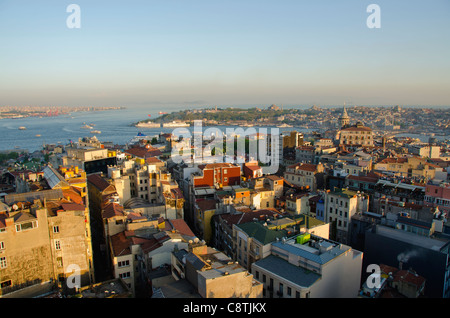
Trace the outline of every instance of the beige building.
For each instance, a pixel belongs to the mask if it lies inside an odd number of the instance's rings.
[[[357,298],[360,287],[363,253],[353,249],[349,246],[337,243],[317,236],[305,233],[288,239],[273,243],[270,255],[252,264],[251,271],[255,278],[264,284],[263,296],[267,298]]]
[[[316,191],[319,184],[319,179],[318,181],[319,175],[323,173],[324,169],[323,164],[317,164],[317,165],[305,163],[298,163],[287,167],[284,173],[284,178],[289,182],[297,186],[307,188],[314,192]]]
[[[68,285],[69,281],[79,288],[94,282],[92,255],[90,240],[90,234],[86,229],[85,205],[70,202],[63,194],[61,189],[8,195],[5,199],[11,211],[0,211],[0,280],[2,297],[33,297],[47,292],[56,287],[60,287],[65,292],[73,292],[73,286]]]
[[[383,171],[394,173],[400,176],[412,178],[417,177],[423,177],[427,179],[433,179],[436,175],[444,169],[436,165],[428,162],[425,158],[417,157],[399,157],[395,158],[387,158],[380,161],[374,164],[374,170],[378,170]]]
[[[351,218],[354,215],[358,213],[363,213],[368,211],[369,203],[369,195],[350,190],[343,188],[345,189],[336,189],[332,191],[325,192],[324,201],[324,216],[326,221],[333,224],[332,229],[336,228],[335,238],[333,239],[345,244],[348,242],[348,236]]]
[[[262,284],[253,277],[246,269],[232,261],[228,256],[204,244],[195,242],[189,245],[189,253],[185,254],[184,276],[195,288],[202,298],[262,298]],[[180,263],[177,264],[181,267]]]
[[[373,147],[374,145],[373,136],[373,132],[371,128],[364,126],[360,123],[356,123],[355,125],[347,127],[341,128],[339,135],[339,144],[349,146],[354,146]]]

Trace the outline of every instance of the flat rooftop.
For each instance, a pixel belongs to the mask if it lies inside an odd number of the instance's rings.
[[[378,235],[382,235],[393,239],[412,244],[425,248],[437,251],[439,251],[450,242],[449,240],[444,240],[438,239],[422,236],[404,231],[395,229],[389,227],[377,225],[376,228],[376,232]]]
[[[254,266],[265,270],[273,273],[280,277],[285,279],[299,286],[304,287],[309,287],[322,277],[321,275],[292,264],[285,260],[273,255],[271,255],[254,263]]]
[[[311,235],[311,239],[307,243],[301,244],[296,242],[296,236],[292,238],[288,239],[283,242],[283,240],[274,243],[271,245],[277,249],[285,251],[289,253],[311,261],[321,265],[325,264],[342,254],[352,249],[350,246],[345,245],[335,242],[317,237],[317,238]]]

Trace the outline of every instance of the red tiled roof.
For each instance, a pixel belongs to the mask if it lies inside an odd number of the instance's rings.
[[[80,204],[84,204],[82,197],[77,192],[72,189],[64,189],[62,190],[64,197],[69,199],[75,203]]]
[[[246,165],[245,167],[244,165],[244,170],[245,168],[253,171],[260,170],[263,168],[258,165]]]
[[[299,163],[292,165],[288,166],[288,168],[294,168],[297,170],[307,171],[314,172],[317,170],[317,165],[306,163]]]
[[[197,199],[196,204],[201,211],[215,210],[216,208],[216,201],[213,199],[205,199],[203,200],[198,200]]]
[[[382,160],[377,163],[406,163],[407,161],[407,159],[405,158],[386,158]]]
[[[6,226],[5,220],[7,217],[7,215],[2,213],[1,215],[0,213],[0,228],[5,228]]]
[[[103,218],[110,218],[116,216],[124,216],[124,212],[123,208],[124,207],[119,204],[115,203],[110,203],[103,209],[103,213],[102,214]]]
[[[125,150],[125,153],[132,155],[132,156],[145,159],[145,158],[150,157],[160,156],[163,154],[162,153],[159,149],[155,148],[151,148],[141,147],[137,146],[139,147],[133,147],[129,149]]]
[[[101,191],[103,191],[108,187],[111,185],[103,178],[100,175],[96,174],[92,174],[87,177],[89,183],[93,184],[95,187]]]
[[[341,131],[372,131],[372,129],[368,127],[364,126],[358,126],[360,127],[353,126],[352,127],[348,127],[348,128],[341,129]]]
[[[159,159],[155,157],[149,157],[145,159],[145,162],[148,163],[162,163],[164,162]]]
[[[191,230],[187,224],[183,219],[171,219],[173,220],[169,220],[169,222],[166,222],[166,224],[170,222],[171,228],[179,232],[180,234],[192,237],[195,237],[195,235]]]
[[[121,232],[111,236],[111,244],[113,251],[114,256],[121,256],[131,254],[131,249],[130,247],[132,242],[130,238],[127,238],[124,232]]]
[[[141,158],[145,158],[149,150],[144,147],[134,147],[126,150],[125,149],[125,153],[129,154],[133,156]]]
[[[418,287],[422,285],[425,281],[425,278],[409,271],[407,270],[400,270],[394,274],[394,278],[393,280],[394,282],[403,281],[414,285]]]
[[[80,204],[72,203],[62,203],[61,206],[63,210],[68,211],[83,211],[85,210],[85,206]]]
[[[376,183],[378,181],[379,177],[373,176],[368,176],[370,175],[364,176],[349,175],[348,178],[348,179],[353,180],[367,182],[371,182]]]
[[[161,242],[160,242],[154,238],[150,239],[145,239],[145,241],[141,240],[138,244],[140,244],[142,249],[144,253],[148,253],[162,246]]]
[[[182,192],[181,189],[177,188],[172,188],[171,191],[173,197],[178,200],[179,199],[183,199],[184,197]]]

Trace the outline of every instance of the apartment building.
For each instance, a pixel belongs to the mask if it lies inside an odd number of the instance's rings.
[[[75,283],[79,283],[79,287],[89,285],[95,281],[90,233],[86,229],[86,209],[84,205],[71,202],[69,197],[65,197],[61,189],[48,190],[18,194],[11,194],[5,197],[5,203],[0,214],[0,273],[1,287],[0,292],[3,297],[35,297],[58,287],[64,292],[70,293],[74,292],[73,286],[67,284],[69,278],[75,276]]]
[[[329,233],[329,225],[316,219],[304,215],[300,215],[288,217],[284,216],[279,217],[276,213],[273,216],[263,220],[255,218],[252,222],[237,224],[233,224],[233,243],[234,251],[233,258],[246,268],[250,269],[253,262],[266,257],[270,255],[271,245],[275,241],[290,237],[302,231],[319,234],[328,237]]]
[[[202,298],[262,298],[262,284],[250,273],[245,268],[234,262],[231,258],[199,241],[193,241],[183,253],[182,261],[174,262],[177,267],[173,267],[173,271],[177,271],[173,275],[189,282]],[[179,254],[179,250],[173,252]]]
[[[332,224],[331,230],[333,231],[332,238],[344,244],[348,242],[349,227],[352,216],[358,213],[363,213],[368,211],[369,201],[369,197],[367,194],[361,193],[344,188],[340,189],[336,188],[334,190],[325,192],[324,199],[325,207],[324,205],[325,220]]]
[[[363,253],[345,245],[307,233],[303,233],[298,235],[272,243],[270,255],[253,263],[251,267],[251,273],[264,284],[263,296],[267,298],[356,298],[360,287]]]
[[[409,157],[386,158],[381,160],[374,164],[373,170],[378,170],[382,172],[388,172],[402,177],[413,178],[424,178],[427,180],[433,179],[438,176],[442,175],[443,168],[439,166],[429,162],[424,158],[413,156]]]
[[[357,123],[352,126],[346,126],[340,129],[339,134],[339,144],[347,146],[355,146],[372,147],[374,146],[373,133],[372,129],[363,125],[362,123]]]
[[[424,205],[428,207],[437,207],[440,211],[444,213],[448,216],[450,215],[450,184],[446,182],[429,182],[425,187]]]
[[[324,168],[322,164],[318,164],[299,163],[292,165],[287,167],[284,173],[284,177],[288,182],[293,184],[299,187],[304,187],[309,189],[314,192],[317,191],[318,187],[323,186],[323,181],[321,177],[324,171]]]

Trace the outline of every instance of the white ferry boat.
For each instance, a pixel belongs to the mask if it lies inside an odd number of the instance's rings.
[[[143,122],[139,123],[135,125],[136,127],[145,128],[157,128],[161,127],[161,124],[160,123],[146,122]]]
[[[185,122],[175,121],[173,121],[168,123],[164,123],[163,122],[162,127],[166,128],[175,127],[190,127],[190,124]]]

